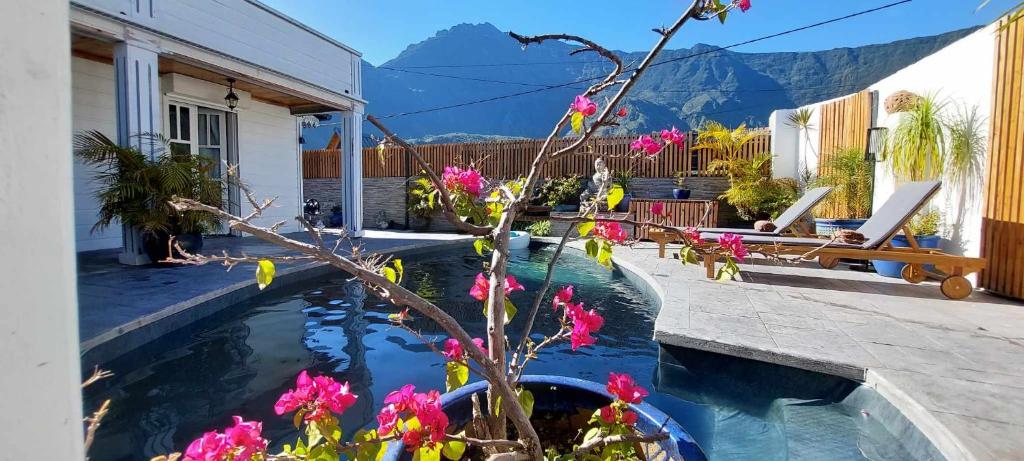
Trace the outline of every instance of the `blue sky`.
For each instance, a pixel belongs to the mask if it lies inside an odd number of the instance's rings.
[[[650,28],[672,22],[689,0],[594,0],[562,3],[546,0],[488,1],[472,0],[379,0],[375,1],[317,0],[262,0],[268,5],[362,52],[365,60],[378,65],[394,57],[409,45],[429,38],[437,31],[456,24],[489,22],[501,29],[527,34],[563,32],[584,35],[610,48],[627,51],[645,50],[656,40]],[[908,3],[868,15],[815,29],[736,48],[746,52],[815,50],[877,43],[932,34],[990,22],[1019,0],[994,0],[979,12],[975,11],[981,0],[913,0]],[[888,0],[752,0],[753,7],[748,13],[735,15],[725,27],[710,22],[686,28],[672,41],[671,48],[688,47],[696,43],[725,45],[893,2]]]

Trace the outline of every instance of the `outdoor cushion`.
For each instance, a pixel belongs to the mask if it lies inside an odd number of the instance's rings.
[[[892,236],[918,212],[938,191],[941,186],[941,181],[922,181],[907,183],[897,188],[887,201],[861,226],[856,230],[867,238],[862,248],[867,249],[878,248]]]
[[[825,239],[806,237],[763,236],[755,235],[741,235],[743,243],[747,245],[771,245],[776,244],[790,246],[806,246],[810,248],[822,246],[829,242],[828,247],[833,248],[845,248],[860,249],[862,245],[848,244],[837,241],[829,243],[831,239]],[[700,236],[702,240],[710,242],[716,242],[721,234],[702,232]]]
[[[768,232],[762,232],[752,229],[726,228],[700,228],[701,232],[718,233],[731,233],[747,235],[757,235],[772,236],[779,235],[794,224],[800,219],[807,214],[831,191],[832,187],[818,187],[806,191],[803,196],[772,221],[776,227],[774,231]]]

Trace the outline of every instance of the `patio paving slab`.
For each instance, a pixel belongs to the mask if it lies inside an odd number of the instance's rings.
[[[1024,356],[1024,304],[979,292],[965,300],[953,301],[943,297],[934,281],[915,285],[845,268],[825,270],[811,264],[781,266],[761,259],[742,266],[742,281],[723,283],[706,280],[701,266],[684,266],[676,259],[658,259],[655,245],[641,243],[633,248],[616,248],[615,261],[625,266],[650,273],[663,302],[655,327],[655,339],[664,344],[721,353],[846,377],[865,383],[890,400],[949,459],[982,460],[1024,459]]]

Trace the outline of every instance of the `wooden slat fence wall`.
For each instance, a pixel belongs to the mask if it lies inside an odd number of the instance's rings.
[[[994,292],[1024,300],[1024,196],[1024,104],[1024,71],[1021,66],[1024,61],[1024,20],[1017,20],[1000,31],[996,40],[996,53],[994,77],[994,93],[990,135],[990,152],[986,182],[985,204],[982,210],[981,254],[988,260],[988,267],[979,275],[979,285]]]
[[[490,142],[417,145],[417,149],[429,163],[439,168],[448,165],[474,165],[488,178],[514,178],[527,173],[531,163],[544,140],[509,140]],[[593,174],[593,164],[596,158],[604,156],[610,169],[617,171],[627,169],[631,161],[627,158],[629,146],[636,136],[594,137],[576,153],[547,164],[543,173],[548,177],[576,175],[588,176]],[[708,171],[708,166],[717,156],[707,150],[691,151],[689,137],[685,149],[671,146],[655,159],[635,161],[634,173],[636,177],[660,178],[671,177],[679,170],[688,176],[719,176]],[[376,148],[363,148],[363,177],[406,177],[404,154],[400,147],[389,147],[384,150],[385,161],[382,165]],[[341,152],[336,150],[305,151],[303,163],[306,178],[338,177],[340,170],[326,170],[335,166],[320,167],[321,156],[333,156],[336,163]],[[741,155],[750,157],[770,151],[770,134],[763,133],[746,144]],[[556,140],[556,147],[568,146],[571,140]],[[419,173],[415,163],[411,161],[412,175]],[[328,171],[333,171],[334,176],[316,176]]]
[[[657,218],[650,213],[650,207],[652,203],[661,202],[665,204],[665,209],[670,215],[669,221],[673,226],[717,227],[719,200],[668,200],[634,199],[630,201],[629,212],[635,214],[634,219],[641,222],[648,221],[660,222],[660,218]],[[639,239],[647,239],[649,229],[638,227],[635,231],[635,237]],[[701,222],[707,212],[707,220]],[[708,206],[712,207],[708,214]]]
[[[816,173],[820,176],[827,172],[827,163],[839,152],[847,148],[856,148],[865,152],[867,145],[867,134],[872,125],[872,115],[874,102],[872,92],[865,90],[851,96],[825,104],[820,107],[820,130],[819,159]],[[826,216],[836,218],[845,218],[852,217],[842,204],[837,204],[828,209],[823,209],[822,213]]]
[[[308,150],[304,151],[302,160],[303,176],[305,179],[328,178],[340,178],[341,166],[340,149],[321,149],[319,150]]]

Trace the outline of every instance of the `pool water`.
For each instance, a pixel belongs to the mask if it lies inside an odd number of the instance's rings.
[[[366,292],[362,285],[339,274],[245,301],[189,327],[170,334],[102,366],[116,375],[86,390],[87,413],[107,397],[113,399],[112,408],[99,431],[90,458],[96,461],[147,460],[156,455],[183,449],[203,431],[229,426],[232,414],[263,421],[265,436],[279,445],[294,442],[296,434],[289,416],[275,416],[272,406],[280,394],[292,386],[296,375],[304,368],[349,382],[360,400],[340,418],[346,434],[364,426],[374,426],[376,411],[387,393],[409,382],[421,389],[444,389],[444,360],[408,332],[390,326],[386,316],[398,310]],[[604,383],[609,372],[628,373],[652,392],[648,400],[688,428],[712,460],[859,459],[913,459],[898,441],[860,410],[842,402],[857,386],[847,381],[801,372],[776,376],[776,367],[729,362],[717,357],[676,350],[670,364],[659,365],[659,345],[651,340],[657,307],[620,273],[608,271],[577,255],[567,253],[555,275],[553,287],[575,284],[577,298],[606,317],[596,345],[573,353],[566,343],[548,348],[526,369],[528,374],[560,374]],[[481,257],[468,253],[427,255],[406,260],[406,286],[439,305],[459,320],[473,336],[484,337],[485,325],[481,303],[467,296],[475,275],[480,271]],[[528,289],[511,295],[521,312],[509,327],[513,342],[521,329],[532,290],[538,288],[554,248],[543,246],[516,254],[510,270]],[[534,333],[554,333],[558,324],[549,301],[542,305]],[[432,322],[417,317],[411,325],[439,345],[446,337]]]

